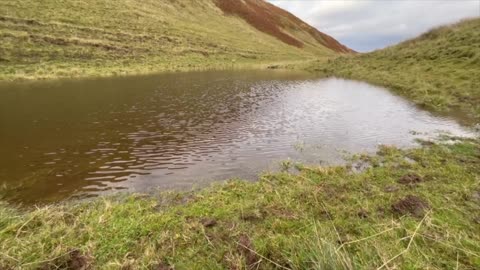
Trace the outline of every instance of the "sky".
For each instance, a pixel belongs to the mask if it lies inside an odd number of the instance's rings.
[[[273,4],[289,11],[306,22],[323,32],[332,36],[348,47],[360,52],[365,52],[386,47],[416,36],[436,26],[455,22],[464,18],[480,16],[480,0],[266,0]]]

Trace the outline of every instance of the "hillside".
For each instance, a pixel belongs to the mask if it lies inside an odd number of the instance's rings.
[[[263,32],[273,36],[286,43],[299,48],[310,47],[308,46],[317,47],[322,45],[336,52],[345,53],[349,53],[353,51],[326,34],[320,32],[316,29],[302,21],[297,17],[290,13],[282,9],[262,0],[246,0],[242,1],[234,0],[215,0],[218,7],[227,14],[232,15],[236,15],[242,18],[251,25],[257,29]]]
[[[261,0],[236,1],[232,0],[172,0],[168,1],[148,0],[143,1],[133,0],[94,0],[72,1],[42,0],[2,1],[0,11],[0,79],[15,79],[107,75],[129,73],[142,73],[172,70],[217,67],[230,67],[234,65],[266,63],[307,59],[316,56],[350,51],[331,37],[320,32],[289,13]]]
[[[462,111],[467,113],[475,119],[480,119],[480,18],[476,18],[462,21],[456,24],[440,27],[427,32],[418,37],[388,48],[364,54],[347,57],[339,57],[326,63],[322,61],[315,63],[308,68],[326,74],[362,80],[385,86],[411,99],[419,105],[440,111]]]

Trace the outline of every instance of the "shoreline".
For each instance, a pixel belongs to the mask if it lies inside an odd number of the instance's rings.
[[[150,76],[174,73],[204,71],[246,70],[266,70],[273,66],[296,65],[305,62],[305,60],[277,60],[279,61],[249,62],[221,62],[210,64],[194,66],[187,65],[172,67],[166,66],[154,68],[146,68],[139,65],[138,67],[132,66],[127,66],[123,67],[119,65],[114,67],[110,67],[106,66],[100,69],[100,73],[96,72],[91,72],[91,69],[98,71],[97,67],[86,67],[85,70],[80,71],[70,70],[70,73],[48,75],[36,74],[25,76],[21,74],[17,75],[0,74],[0,84],[19,83],[30,83],[50,81],[69,80],[92,80],[106,78],[144,76]]]
[[[249,260],[249,255],[259,261],[263,257],[285,267],[306,268],[313,262],[349,269],[354,265],[363,268],[379,267],[383,261],[402,251],[404,245],[398,234],[403,231],[411,233],[421,223],[413,251],[398,260],[412,265],[437,267],[457,264],[454,256],[461,256],[463,267],[473,267],[480,264],[473,254],[480,254],[477,235],[473,233],[480,216],[470,215],[478,210],[480,162],[480,143],[478,139],[457,139],[456,144],[430,143],[418,148],[401,150],[394,147],[382,146],[375,156],[360,155],[353,159],[353,166],[305,167],[300,164],[294,166],[300,171],[298,175],[283,172],[261,175],[259,182],[252,183],[236,180],[218,184],[193,192],[163,192],[156,195],[126,194],[101,197],[86,201],[70,201],[29,210],[21,210],[0,203],[0,234],[1,244],[0,265],[6,267],[49,267],[67,265],[80,261],[81,266],[105,267],[117,263],[119,267],[130,264],[139,268],[160,264],[181,269],[196,269],[200,267],[228,267],[232,263],[239,267],[255,263]],[[456,248],[445,250],[441,241],[434,240],[448,232],[450,236],[443,241]],[[255,252],[243,253],[237,242],[242,242]],[[308,246],[321,234],[320,246]],[[262,260],[261,265],[266,268],[273,267],[268,260]],[[375,252],[386,252],[381,256],[369,252],[372,242]],[[420,254],[434,255],[430,261]],[[228,259],[224,258],[224,251],[234,257]],[[327,259],[313,257],[316,252]],[[126,251],[131,255],[128,259],[124,257]],[[48,242],[49,249],[42,247]]]

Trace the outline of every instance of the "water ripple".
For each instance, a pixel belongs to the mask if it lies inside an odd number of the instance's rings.
[[[258,172],[268,169],[275,169],[279,161],[288,158],[309,162],[339,162],[344,152],[373,151],[380,144],[410,146],[416,138],[442,130],[458,135],[469,135],[468,131],[449,118],[435,116],[382,89],[365,83],[336,79],[318,79],[305,75],[266,73],[221,72],[216,74],[200,73],[173,74],[154,77],[109,79],[89,82],[68,82],[64,84],[41,86],[35,89],[0,92],[4,112],[15,117],[2,119],[3,130],[0,134],[0,146],[5,152],[0,161],[5,165],[0,171],[1,180],[12,186],[22,186],[11,193],[13,200],[39,202],[72,196],[89,196],[107,191],[124,190],[148,191],[154,187],[181,188],[232,177],[254,178]]]

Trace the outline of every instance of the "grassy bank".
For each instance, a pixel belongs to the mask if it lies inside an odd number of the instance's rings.
[[[105,76],[129,74],[141,74],[167,71],[220,68],[230,68],[237,65],[245,66],[282,61],[295,61],[308,59],[316,55],[332,55],[336,49],[347,50],[331,38],[308,26],[290,14],[288,18],[284,18],[286,12],[277,8],[270,11],[267,20],[256,13],[271,9],[268,4],[257,1],[242,2],[227,0],[179,0],[163,1],[149,0],[143,1],[121,0],[117,1],[107,0],[62,1],[50,0],[20,0],[1,3],[0,15],[0,80],[39,79],[52,78]],[[285,39],[295,42],[295,46],[286,43]]]
[[[480,114],[480,18],[467,20],[454,25],[445,26],[434,29],[414,39],[406,41],[395,46],[365,54],[329,59],[324,59],[297,67],[321,73],[328,76],[337,76],[361,80],[384,86],[407,97],[420,105],[439,111],[460,111],[466,113],[479,120]]]
[[[376,156],[362,156],[352,160],[353,166],[331,167],[305,167],[298,165],[299,174],[281,173],[263,175],[258,183],[233,181],[196,193],[181,194],[173,193],[152,196],[131,195],[123,197],[103,198],[88,202],[44,207],[33,210],[16,210],[6,205],[0,206],[0,267],[24,269],[84,269],[88,268],[111,269],[345,269],[478,269],[480,265],[480,196],[480,140],[465,140],[450,144],[427,144],[418,149],[402,150],[390,147],[382,147]]]

